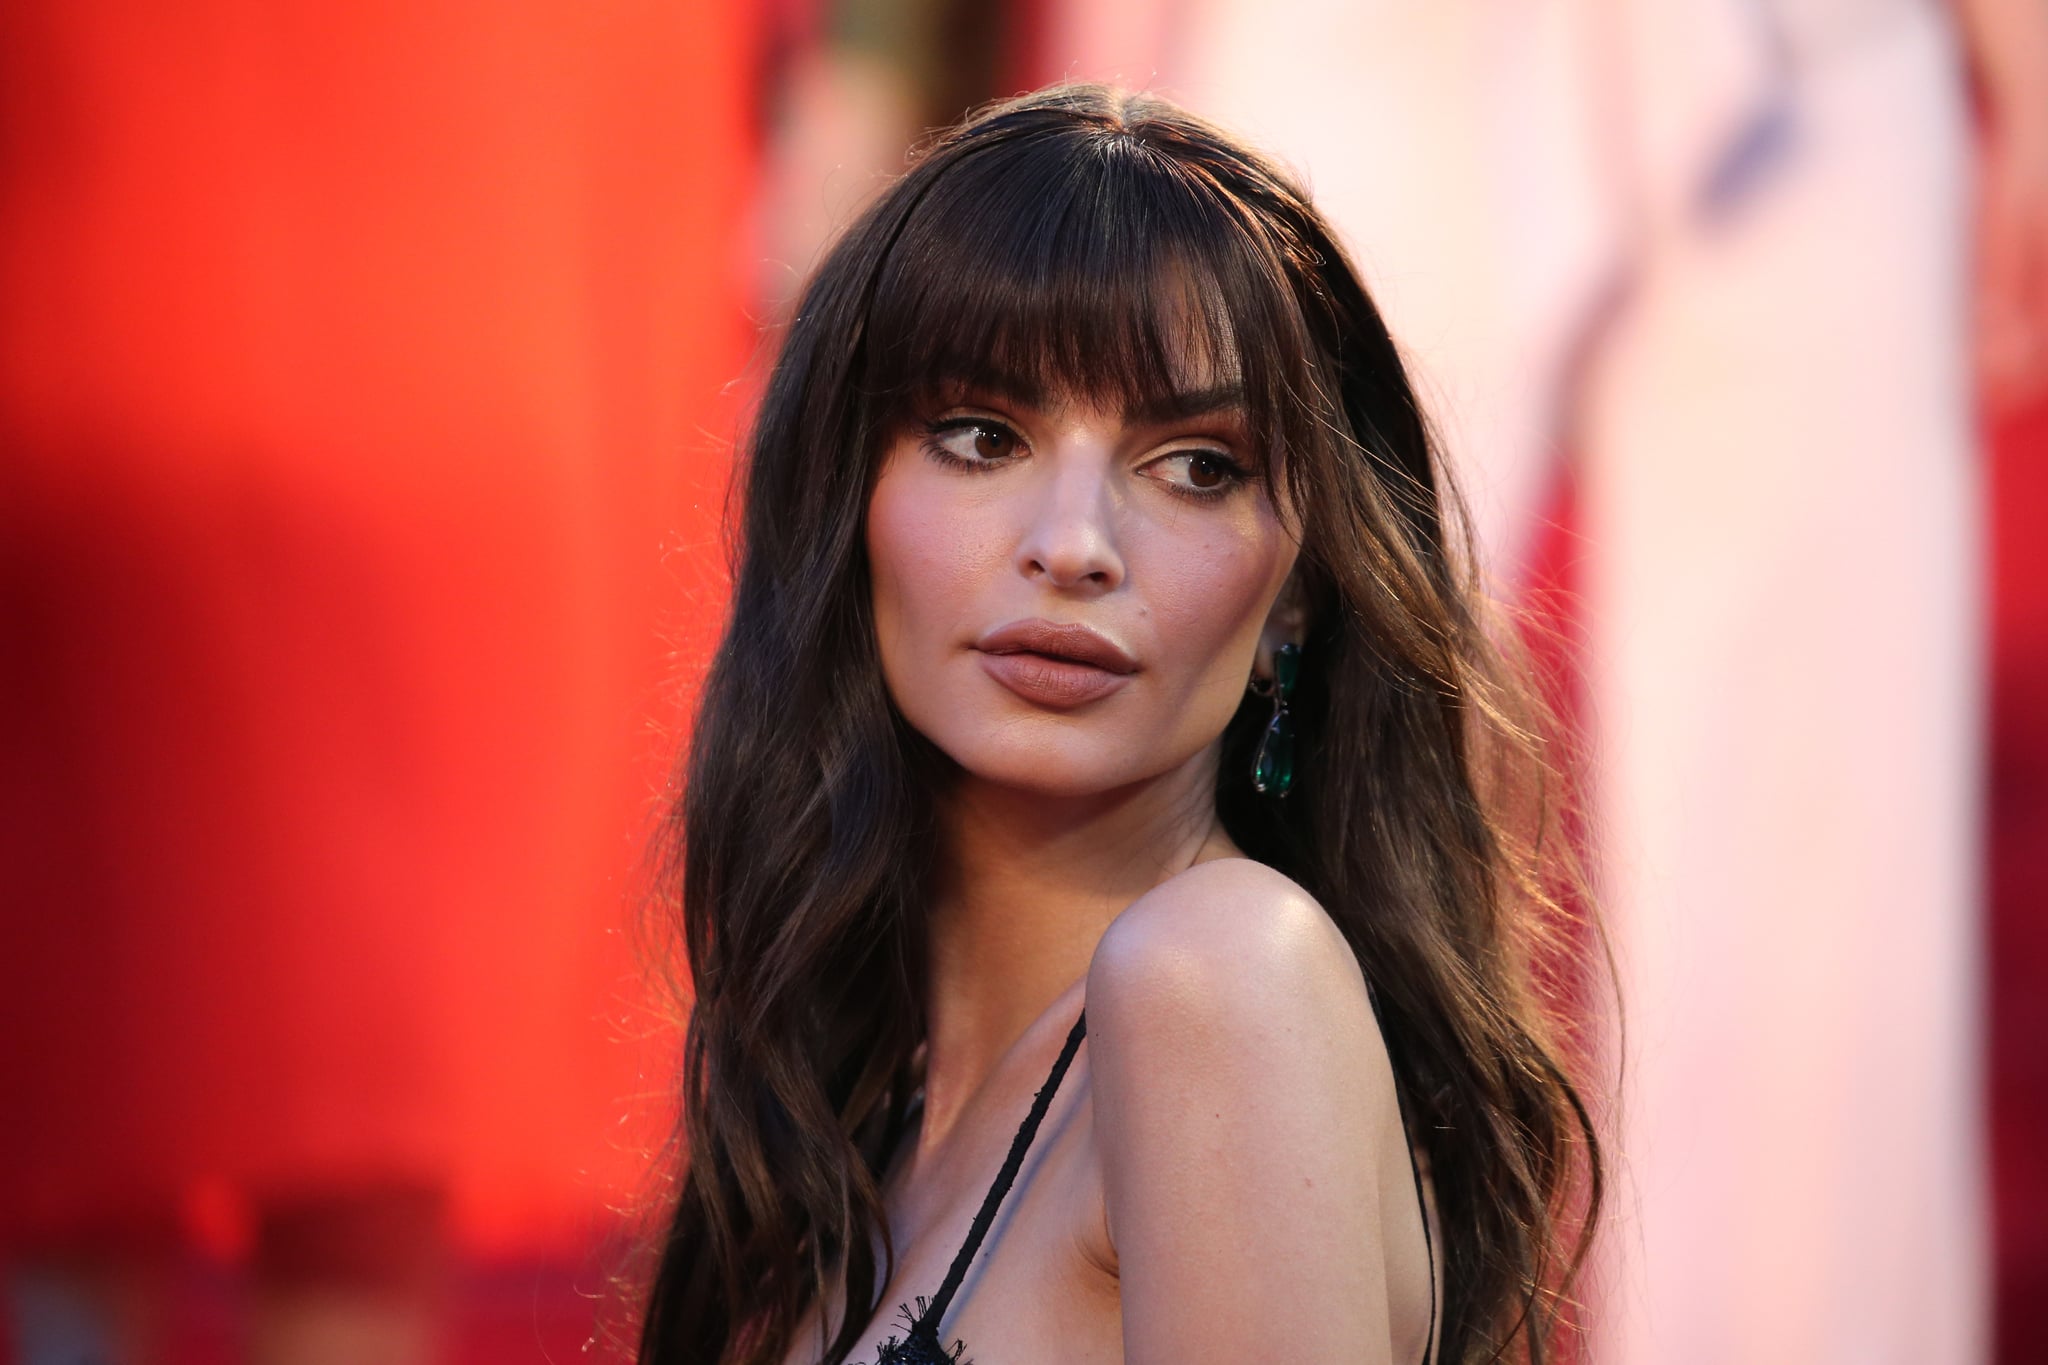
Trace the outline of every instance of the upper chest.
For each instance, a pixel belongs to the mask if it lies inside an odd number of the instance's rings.
[[[1090,1072],[1078,1064],[1049,1110],[938,1328],[945,1348],[963,1343],[962,1365],[1121,1365],[1123,1358],[1121,1287],[1108,1234]],[[896,1249],[894,1270],[876,1308],[864,1317],[849,1363],[872,1365],[885,1341],[903,1336],[920,1302],[938,1293],[1007,1151],[1007,1133],[970,1143],[959,1154],[964,1166],[937,1175],[927,1186],[909,1182],[885,1190]],[[1382,1177],[1387,1283],[1396,1362],[1419,1360],[1433,1324],[1432,1298],[1440,1299],[1441,1283],[1424,1242],[1422,1209],[1415,1203],[1414,1174],[1402,1149]],[[820,1310],[815,1304],[799,1326],[783,1365],[815,1365],[821,1359]],[[842,1314],[835,1303],[829,1319],[836,1324]]]
[[[938,1328],[948,1349],[956,1340],[966,1343],[963,1358],[979,1365],[1114,1365],[1121,1360],[1121,1323],[1116,1275],[1108,1263],[1100,1169],[1093,1150],[1093,1109],[1085,1067],[1076,1067],[1050,1108]],[[919,1311],[918,1299],[936,1295],[964,1241],[1006,1153],[1009,1134],[994,1130],[959,1148],[955,1165],[921,1185],[914,1182],[886,1189],[897,1259],[878,1308],[867,1316],[850,1362],[873,1362],[887,1338],[903,1336],[907,1323],[902,1310]],[[819,1358],[819,1311],[815,1306],[800,1326],[784,1365],[814,1365]]]

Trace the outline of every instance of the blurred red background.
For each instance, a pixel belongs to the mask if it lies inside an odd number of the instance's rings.
[[[461,0],[304,10],[233,0],[160,7],[98,1],[0,7],[0,333],[0,1016],[8,1121],[0,1130],[0,1254],[15,1275],[16,1348],[56,1282],[84,1285],[129,1315],[117,1329],[165,1359],[231,1359],[250,1295],[320,1281],[429,1297],[448,1359],[538,1359],[582,1345],[667,1111],[666,1040],[631,941],[641,850],[699,661],[722,611],[720,513],[768,273],[803,264],[800,251],[763,252],[768,93],[821,37],[814,7],[527,3],[494,7],[486,24]],[[1993,432],[1994,622],[1988,1034],[2004,1361],[2026,1357],[2020,1306],[2048,1301],[2048,927],[2048,453],[2048,410],[2032,409]],[[1027,5],[978,35],[933,98],[943,118],[973,98],[1034,81]],[[1570,582],[1561,540],[1548,571]]]
[[[639,1183],[665,1108],[661,1051],[626,1044],[653,1026],[627,936],[637,858],[680,714],[667,684],[708,647],[720,613],[718,520],[739,377],[752,350],[742,229],[755,147],[753,37],[743,9],[665,4],[534,5],[376,4],[325,10],[212,0],[196,5],[10,5],[0,12],[0,611],[4,611],[0,1016],[9,1120],[0,1139],[0,1238],[15,1257],[155,1264],[325,1265],[348,1278],[446,1243],[481,1263],[576,1262]]]

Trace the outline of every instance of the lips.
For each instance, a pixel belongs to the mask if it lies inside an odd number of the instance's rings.
[[[985,653],[995,655],[1030,653],[1052,659],[1087,665],[1116,674],[1129,674],[1137,671],[1139,665],[1129,654],[1106,637],[1083,625],[1054,623],[1038,619],[1028,619],[1007,624],[987,633],[976,642],[975,647]]]
[[[1097,700],[1120,689],[1140,669],[1136,660],[1113,641],[1086,626],[1032,619],[1010,623],[989,632],[974,642],[984,668],[994,679],[1027,702],[1064,710]]]

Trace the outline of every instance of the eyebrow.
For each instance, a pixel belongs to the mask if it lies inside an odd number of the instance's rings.
[[[1142,402],[1126,414],[1127,420],[1149,424],[1159,424],[1185,420],[1243,407],[1245,395],[1243,386],[1235,381],[1201,389],[1168,394]]]
[[[1151,397],[1124,412],[1126,422],[1143,425],[1161,425],[1243,408],[1246,394],[1241,382],[1235,381]],[[973,376],[960,375],[949,380],[945,386],[963,394],[980,394],[992,399],[1040,408],[1047,399],[1037,385],[1015,377],[991,372]]]

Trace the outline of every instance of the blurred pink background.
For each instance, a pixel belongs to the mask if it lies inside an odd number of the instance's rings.
[[[961,0],[293,5],[24,0],[0,9],[0,623],[0,1361],[516,1361],[617,1356],[631,1309],[613,1288],[669,1115],[671,1027],[634,935],[642,849],[721,609],[724,481],[775,322],[819,249],[923,134],[983,100],[1062,77],[1113,79],[1185,97],[1305,171],[1409,349],[1475,502],[1502,591],[1554,616],[1588,739],[1632,1022],[1654,1042],[1632,1061],[1624,1191],[1584,1356],[1621,1361],[2033,1361],[2048,1283],[2048,157],[2048,7],[2014,0],[1363,5]],[[1668,776],[1689,805],[1669,829],[1654,809]],[[1716,881],[1688,871],[1702,830]]]

